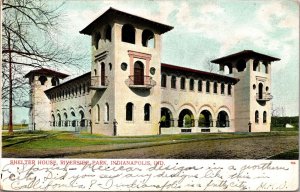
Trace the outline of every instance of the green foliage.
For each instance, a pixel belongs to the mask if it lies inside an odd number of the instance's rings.
[[[286,124],[290,124],[294,126],[296,128],[300,127],[299,126],[299,116],[296,116],[292,117],[271,117],[271,128],[280,127],[285,127]]]
[[[184,117],[185,123],[184,122],[184,127],[191,127],[192,126],[192,122],[191,118],[187,113]]]
[[[160,120],[161,122],[165,122],[166,120],[166,116],[162,116]]]

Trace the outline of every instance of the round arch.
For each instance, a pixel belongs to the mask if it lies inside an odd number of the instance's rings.
[[[169,108],[165,107],[161,107],[161,112],[160,127],[170,127],[174,126],[173,114]]]
[[[219,107],[216,114],[219,114],[220,111],[225,111],[228,115],[230,120],[231,118],[231,113],[228,107],[224,105],[223,105]]]
[[[185,108],[183,109],[179,112],[178,121],[178,127],[194,127],[194,117],[193,112],[189,109]]]
[[[229,122],[230,124],[228,113],[223,110],[222,109],[219,113],[218,111],[218,115],[216,123],[216,127],[228,127],[230,126]]]
[[[187,109],[191,111],[194,117],[195,117],[196,113],[196,108],[190,103],[183,103],[185,104],[181,105],[177,111],[176,116],[178,117],[180,113],[183,109]]]
[[[207,104],[203,105],[202,105],[199,110],[197,114],[199,117],[201,113],[203,110],[206,110],[210,112],[213,120],[214,118],[215,120],[215,113],[212,107],[213,106],[211,106]]]

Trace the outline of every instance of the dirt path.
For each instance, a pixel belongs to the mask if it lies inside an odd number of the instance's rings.
[[[192,142],[149,147],[108,152],[90,153],[79,154],[77,155],[65,156],[65,158],[158,158],[167,159],[171,158],[182,159],[264,159],[282,152],[298,148],[298,136],[282,136],[278,137],[264,137],[244,138],[232,139],[218,140],[200,141]]]

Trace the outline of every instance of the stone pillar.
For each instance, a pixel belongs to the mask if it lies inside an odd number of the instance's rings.
[[[174,127],[178,127],[178,119],[176,118],[172,119],[174,120]]]

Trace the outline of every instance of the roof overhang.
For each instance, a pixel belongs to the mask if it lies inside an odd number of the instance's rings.
[[[107,10],[101,15],[93,21],[90,24],[80,31],[81,34],[91,35],[96,27],[98,25],[101,23],[107,23],[107,20],[110,19],[127,18],[133,20],[139,21],[148,25],[158,30],[161,34],[171,30],[173,29],[173,27],[168,25],[164,24],[154,21],[141,17],[128,13],[110,7],[108,10]]]

